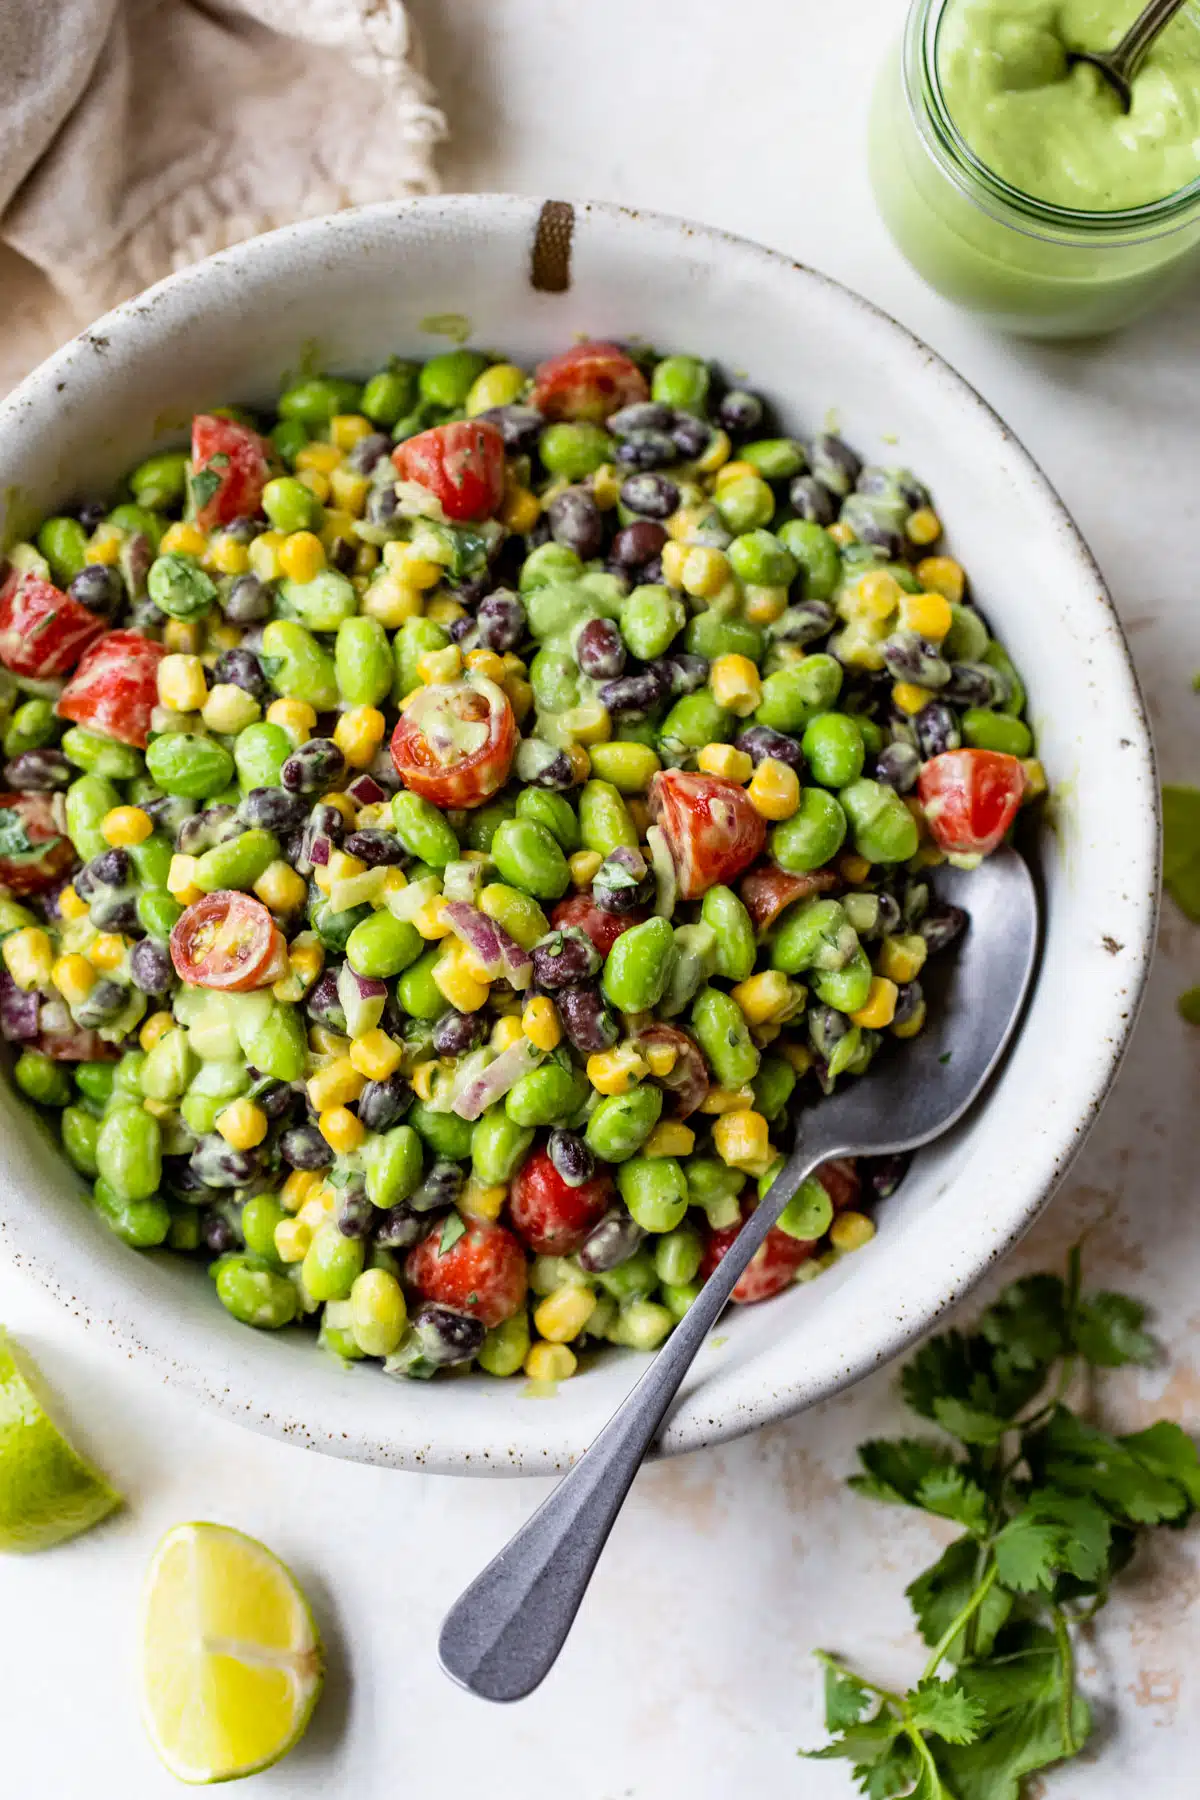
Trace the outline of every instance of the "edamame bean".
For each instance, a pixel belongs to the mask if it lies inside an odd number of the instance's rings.
[[[1032,747],[1032,733],[1024,722],[1007,714],[980,708],[969,708],[962,715],[962,728],[965,741],[971,747],[1022,757],[1028,756]]]
[[[110,737],[76,726],[66,731],[61,742],[61,748],[68,759],[87,773],[99,775],[114,780],[131,780],[144,773],[145,765],[141,754],[131,746],[119,743]]]
[[[87,1100],[102,1107],[108,1102],[113,1090],[116,1071],[115,1065],[109,1062],[81,1062],[75,1066],[74,1074],[75,1084]]]
[[[132,503],[123,503],[115,508],[108,514],[106,522],[131,537],[142,536],[146,538],[152,552],[156,553],[167,521],[152,509]]]
[[[855,851],[870,862],[890,864],[906,861],[917,853],[920,837],[916,823],[901,797],[889,786],[867,779],[860,779],[841,790],[838,797],[842,808],[853,829]]]
[[[799,734],[817,714],[827,711],[838,697],[843,679],[842,667],[832,656],[819,652],[802,658],[799,662],[772,674],[764,680],[762,698],[754,716],[756,722],[788,734]]]
[[[761,528],[735,537],[727,553],[736,575],[745,584],[786,587],[796,577],[798,566],[795,558],[775,535]]]
[[[356,382],[324,376],[307,379],[294,385],[281,394],[278,404],[280,418],[297,421],[313,432],[318,431],[336,415],[358,411],[362,391]]]
[[[138,896],[137,903],[138,920],[147,935],[160,943],[166,943],[184,908],[171,894],[160,892],[144,892]]]
[[[393,647],[396,669],[396,681],[392,697],[399,701],[423,684],[418,667],[421,660],[428,654],[447,647],[450,642],[449,634],[432,620],[424,617],[408,619],[394,638]]]
[[[426,1103],[418,1101],[408,1115],[408,1123],[440,1161],[461,1162],[469,1156],[475,1124],[452,1113],[434,1112]]]
[[[184,1030],[174,1029],[165,1033],[149,1051],[142,1072],[142,1091],[147,1098],[159,1102],[175,1102],[183,1095],[196,1071],[197,1059],[189,1048],[187,1034]]]
[[[822,1237],[832,1222],[833,1208],[830,1196],[820,1181],[813,1175],[804,1181],[794,1197],[788,1203],[778,1221],[779,1228],[792,1237],[802,1241],[811,1241]]]
[[[771,1123],[785,1110],[796,1085],[797,1075],[791,1065],[780,1057],[764,1056],[753,1082],[754,1096],[754,1108]]]
[[[842,578],[842,561],[837,546],[823,526],[807,520],[793,519],[781,526],[778,533],[779,540],[795,559],[803,576],[803,592],[806,599],[828,600],[832,598]]]
[[[676,1321],[681,1320],[699,1296],[701,1285],[697,1280],[678,1286],[663,1284],[661,1291],[663,1303]]]
[[[358,1348],[367,1356],[386,1357],[399,1347],[407,1321],[407,1308],[402,1288],[394,1275],[380,1267],[363,1271],[355,1280],[350,1291],[351,1329]]]
[[[632,655],[644,662],[663,655],[687,621],[687,613],[683,601],[661,585],[643,585],[634,588],[622,606],[620,617],[621,634]]]
[[[418,368],[414,363],[396,360],[368,380],[361,395],[361,411],[373,423],[389,430],[407,413],[411,411],[416,403]]]
[[[658,1348],[673,1327],[675,1321],[673,1313],[665,1306],[648,1300],[640,1300],[623,1307],[607,1331],[607,1340],[617,1346],[648,1352]]]
[[[348,1298],[354,1281],[363,1270],[365,1260],[365,1248],[363,1240],[344,1236],[334,1221],[327,1221],[317,1228],[302,1263],[302,1280],[309,1295],[318,1302]]]
[[[1008,696],[996,710],[1017,717],[1024,711],[1026,696],[1024,686],[1014,665],[1002,645],[997,640],[991,640],[982,656],[984,662],[999,671],[1008,683]]]
[[[346,945],[356,926],[372,914],[369,902],[335,913],[327,902],[312,907],[310,914],[311,922],[325,950],[337,953],[344,953]]]
[[[305,701],[319,712],[333,709],[338,704],[339,692],[334,658],[319,645],[309,629],[293,620],[273,619],[265,626],[259,660],[270,684],[280,696]]]
[[[723,483],[714,493],[714,503],[724,525],[732,534],[746,533],[769,523],[775,511],[775,497],[768,483],[756,474],[731,479]]]
[[[373,1138],[366,1153],[365,1175],[368,1199],[378,1208],[387,1209],[409,1198],[421,1183],[424,1165],[424,1155],[421,1140],[416,1131],[408,1124],[402,1124]]]
[[[285,534],[318,528],[323,512],[323,508],[315,493],[295,477],[283,476],[268,481],[263,491],[261,504],[271,524]]]
[[[678,700],[662,722],[660,736],[665,754],[699,750],[709,743],[724,743],[732,740],[737,724],[735,715],[718,704],[708,689],[702,689]]]
[[[133,1200],[120,1193],[101,1175],[93,1185],[93,1206],[108,1226],[123,1242],[134,1248],[150,1248],[162,1244],[167,1238],[171,1223],[170,1212],[166,1201],[157,1196]]]
[[[615,786],[608,782],[594,779],[586,782],[579,796],[579,814],[581,841],[585,848],[607,856],[619,847],[638,848],[638,833],[624,800]]]
[[[604,995],[619,1011],[632,1013],[652,1009],[666,992],[677,953],[674,931],[667,919],[656,916],[624,932],[613,945],[606,959],[601,982]]]
[[[680,1225],[687,1211],[688,1191],[682,1168],[677,1160],[668,1157],[654,1158],[637,1157],[620,1165],[616,1178],[619,1192],[635,1222],[645,1231],[656,1234],[672,1232]]]
[[[487,1332],[482,1345],[476,1355],[476,1361],[479,1367],[494,1377],[502,1378],[514,1375],[522,1370],[531,1342],[527,1313],[523,1309]]]
[[[802,741],[803,752],[815,781],[825,787],[839,789],[853,782],[861,775],[865,759],[865,745],[861,729],[855,719],[846,714],[831,712],[818,715],[806,727]]]
[[[504,929],[524,949],[531,950],[549,931],[549,923],[541,907],[529,896],[506,884],[492,883],[483,889],[479,901],[480,910]]]
[[[415,963],[424,952],[425,942],[412,922],[398,920],[385,910],[377,910],[353,928],[346,945],[346,958],[353,972],[365,978],[388,979],[401,973]]]
[[[144,461],[130,475],[129,484],[137,505],[153,510],[165,510],[184,502],[189,457],[185,451],[174,451],[159,454]]]
[[[74,1167],[84,1175],[95,1177],[98,1172],[96,1149],[100,1128],[99,1121],[80,1106],[67,1106],[62,1113],[60,1126],[64,1150]]]
[[[147,575],[147,588],[150,598],[160,611],[175,619],[188,621],[198,618],[210,609],[217,599],[217,587],[193,557],[179,552],[170,552],[156,558]]]
[[[950,601],[952,625],[940,647],[940,654],[950,662],[976,662],[984,659],[990,639],[987,627],[979,613],[971,605]]]
[[[335,569],[326,567],[308,581],[286,579],[279,582],[276,592],[276,615],[286,620],[295,620],[312,632],[335,632],[343,622],[355,614],[358,604],[358,596],[350,581]]]
[[[711,1229],[724,1229],[740,1217],[739,1197],[747,1179],[742,1171],[731,1168],[714,1157],[693,1157],[687,1160],[685,1168],[690,1202],[704,1209]]]
[[[660,1118],[663,1105],[663,1091],[657,1085],[646,1083],[625,1093],[604,1098],[590,1115],[585,1134],[587,1144],[597,1157],[608,1163],[622,1163],[634,1155],[650,1135]]]
[[[675,354],[662,359],[656,366],[652,375],[651,394],[653,401],[675,409],[702,414],[709,389],[710,377],[708,365],[700,359],[689,355]]]
[[[378,706],[390,693],[394,677],[394,666],[391,647],[384,627],[376,620],[363,615],[344,619],[338,628],[335,649],[335,670],[342,697],[352,706]]]
[[[527,818],[514,818],[503,821],[498,827],[492,840],[491,853],[497,868],[506,883],[538,899],[559,899],[570,885],[570,872],[560,846],[546,828]],[[612,790],[623,811],[624,806]],[[589,842],[584,830],[584,842]],[[583,807],[581,798],[581,827]]]
[[[506,1095],[505,1110],[511,1121],[523,1128],[568,1124],[586,1101],[588,1090],[571,1068],[551,1060],[521,1078]]]
[[[846,1014],[857,1012],[867,1004],[872,976],[872,969],[864,951],[860,946],[842,968],[837,970],[816,970],[811,977],[813,990],[824,1004]]]
[[[683,1286],[691,1282],[698,1272],[702,1261],[703,1247],[699,1234],[685,1224],[659,1236],[653,1248],[655,1268],[660,1281],[671,1286]]]
[[[279,841],[272,833],[261,829],[250,829],[209,849],[199,857],[193,876],[194,884],[207,893],[228,889],[249,891],[271,863],[279,860],[281,853]]]
[[[247,1250],[253,1254],[276,1262],[275,1230],[288,1216],[277,1198],[273,1194],[265,1193],[253,1197],[242,1206],[241,1227]]]
[[[738,460],[750,463],[768,481],[789,480],[803,472],[807,460],[803,448],[794,440],[789,438],[760,439],[741,446],[738,452]]]
[[[770,855],[787,872],[797,874],[810,872],[828,863],[841,847],[847,832],[847,819],[838,798],[821,788],[804,788],[797,812],[774,828],[770,838]]]
[[[771,948],[771,967],[789,975],[803,972],[811,968],[834,969],[843,967],[858,947],[858,937],[843,905],[837,900],[826,898],[812,900],[788,908],[774,936]]]
[[[303,1018],[298,1008],[288,1004],[277,1004],[247,1047],[247,1056],[252,1066],[273,1079],[290,1083],[298,1080],[305,1074],[307,1066],[307,1043]]]
[[[146,1065],[146,1052],[142,1050],[127,1050],[113,1071],[112,1092],[116,1094],[124,1094],[140,1101],[142,1097],[142,1071]]]
[[[760,1053],[751,1039],[746,1021],[740,1007],[728,994],[709,986],[702,989],[693,1004],[690,1015],[694,1034],[721,1086],[736,1089],[751,1081],[760,1066]]]
[[[59,588],[66,589],[87,563],[87,533],[77,519],[59,515],[46,520],[39,529],[37,537],[38,548],[50,566],[51,579]]]
[[[435,1020],[447,1009],[447,1003],[433,976],[433,970],[442,953],[442,944],[436,943],[399,976],[396,986],[396,997],[401,1008],[413,1018],[421,1020]]]
[[[97,1140],[97,1162],[100,1175],[118,1196],[126,1200],[144,1200],[155,1194],[160,1182],[162,1166],[162,1134],[158,1119],[137,1105],[122,1105],[106,1116]]]
[[[654,1291],[658,1282],[652,1254],[648,1249],[639,1249],[613,1268],[596,1272],[593,1279],[605,1292],[622,1305],[631,1300],[643,1297]]]
[[[129,847],[137,879],[144,891],[160,891],[165,889],[171,861],[174,853],[172,840],[156,832],[140,844]]]
[[[551,423],[541,433],[538,445],[538,454],[545,469],[553,476],[572,482],[582,481],[610,459],[615,449],[613,439],[600,425],[587,421]]]
[[[466,847],[489,853],[496,830],[502,822],[515,816],[515,798],[505,795],[480,808],[473,809],[469,814],[466,829]]]
[[[662,767],[659,757],[649,744],[621,740],[591,746],[589,752],[593,775],[613,786],[622,796],[646,793],[654,774]]]
[[[86,862],[101,854],[109,847],[100,826],[106,814],[122,804],[122,797],[111,781],[99,775],[85,775],[73,783],[67,791],[65,803],[67,833],[79,856]]]
[[[472,1169],[477,1180],[485,1186],[507,1183],[520,1167],[534,1141],[534,1130],[516,1123],[501,1104],[488,1109],[475,1124],[471,1144]]]
[[[306,427],[298,420],[281,419],[273,428],[270,434],[271,440],[284,464],[289,467],[294,467],[297,456],[310,440],[310,435]]]
[[[52,700],[37,698],[25,702],[14,711],[3,736],[4,755],[11,759],[28,751],[45,747],[54,743],[61,727]]]
[[[690,621],[685,632],[684,643],[687,652],[712,660],[721,655],[739,654],[759,663],[763,654],[763,635],[759,628],[743,620],[725,617],[711,609],[699,613]]]
[[[570,802],[563,794],[546,789],[529,787],[522,790],[517,799],[516,818],[533,820],[549,832],[565,853],[571,854],[580,848],[580,826],[575,811]]]
[[[59,1108],[67,1106],[72,1097],[72,1085],[69,1077],[60,1064],[41,1052],[25,1048],[17,1059],[13,1072],[17,1085],[28,1098],[38,1104]]]
[[[729,887],[717,886],[708,890],[701,904],[701,922],[709,926],[716,935],[714,973],[725,979],[737,982],[747,979],[753,971],[757,949],[753,924],[745,906]]]
[[[461,348],[434,355],[421,367],[418,378],[418,392],[421,399],[433,406],[459,412],[464,407],[472,385],[489,366],[489,359],[479,351]]]
[[[215,798],[230,782],[236,770],[231,753],[214,739],[206,736],[172,732],[154,739],[148,747],[146,758],[149,773],[164,792],[189,798]]]
[[[258,721],[244,728],[234,741],[233,752],[241,792],[245,794],[256,788],[277,787],[281,785],[281,769],[295,747],[282,727],[270,721]]]
[[[583,564],[577,553],[566,546],[550,541],[538,547],[527,556],[522,566],[518,582],[519,592],[526,597],[539,587],[553,583],[569,584],[578,581],[583,573]]]
[[[446,818],[429,801],[405,788],[394,794],[391,807],[392,824],[406,851],[434,869],[443,869],[450,863],[459,859],[461,854],[458,837]]]
[[[235,1254],[222,1257],[216,1267],[215,1282],[217,1295],[230,1314],[241,1323],[263,1329],[279,1329],[293,1321],[299,1310],[299,1297],[293,1282],[257,1258]]]
[[[579,670],[568,650],[548,647],[539,651],[530,665],[529,678],[538,710],[548,713],[556,713],[568,710],[579,702]]]

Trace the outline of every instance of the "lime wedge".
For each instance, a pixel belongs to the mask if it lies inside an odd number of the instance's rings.
[[[206,1784],[239,1778],[270,1767],[292,1749],[305,1730],[322,1687],[322,1653],[316,1626],[304,1595],[286,1567],[259,1542],[231,1528],[209,1523],[184,1523],[173,1528],[159,1544],[147,1576],[143,1617],[143,1703],[146,1725],[157,1752],[170,1772],[185,1783]]]
[[[35,1390],[37,1373],[0,1328],[0,1552],[30,1552],[46,1549],[88,1529],[121,1504],[121,1498],[73,1448],[50,1418]]]

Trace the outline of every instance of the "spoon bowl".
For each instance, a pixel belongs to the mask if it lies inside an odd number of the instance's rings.
[[[546,1677],[564,1643],[624,1498],[696,1354],[752,1257],[805,1179],[823,1162],[837,1156],[887,1154],[920,1148],[953,1127],[976,1101],[995,1070],[1019,1021],[1038,955],[1038,905],[1030,871],[1016,851],[1004,847],[971,873],[947,868],[939,882],[939,898],[969,902],[969,926],[940,993],[932,992],[931,1027],[908,1043],[894,1046],[872,1071],[800,1116],[795,1148],[780,1173],[645,1374],[554,1492],[458,1600],[444,1622],[439,1642],[441,1666],[455,1681],[482,1698],[505,1702],[525,1697]]]
[[[1174,16],[1181,10],[1188,0],[1150,0],[1115,47],[1109,51],[1074,50],[1068,53],[1071,63],[1084,62],[1096,67],[1116,92],[1124,112],[1129,113],[1132,105],[1132,81],[1153,42]]]

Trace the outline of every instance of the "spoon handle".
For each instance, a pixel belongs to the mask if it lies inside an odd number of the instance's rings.
[[[522,1699],[538,1686],[557,1659],[627,1492],[698,1349],[725,1306],[739,1277],[800,1184],[832,1151],[815,1147],[812,1138],[793,1156],[764,1201],[753,1212],[693,1303],[633,1390],[544,1503],[460,1597],[446,1617],[439,1640],[439,1657],[446,1673],[477,1696],[497,1701]]]
[[[1183,7],[1188,0],[1150,0],[1111,54],[1122,66],[1126,79],[1132,79],[1143,57],[1158,34]]]

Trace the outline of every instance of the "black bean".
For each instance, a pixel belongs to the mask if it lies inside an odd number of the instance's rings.
[[[478,630],[474,618],[468,614],[464,614],[450,622],[447,628],[452,642],[468,647],[478,647]],[[467,644],[469,638],[471,643]]]
[[[333,1153],[317,1126],[311,1122],[292,1127],[283,1134],[279,1142],[279,1148],[283,1161],[292,1168],[310,1171],[320,1171],[330,1167],[333,1161]]]
[[[207,1211],[201,1216],[200,1227],[201,1240],[206,1250],[215,1255],[225,1255],[239,1248],[243,1241],[230,1222],[221,1212]]]
[[[950,706],[938,699],[927,703],[917,714],[914,721],[919,746],[922,756],[927,759],[959,747],[961,743],[961,733],[957,716]]]
[[[93,858],[86,866],[89,882],[101,887],[122,888],[128,884],[133,874],[133,863],[128,851],[123,848],[113,847]]]
[[[925,940],[930,954],[935,954],[947,948],[965,929],[968,922],[968,914],[962,909],[946,903],[938,903],[925,912],[916,929]]]
[[[237,577],[230,585],[221,602],[223,612],[229,621],[236,624],[248,624],[270,618],[272,610],[272,599],[267,589],[257,576],[249,573]]]
[[[352,447],[347,456],[348,466],[357,473],[370,474],[383,457],[389,453],[391,448],[391,441],[385,433],[373,432],[358,440]]]
[[[168,948],[147,936],[135,944],[130,953],[130,975],[134,986],[147,995],[160,996],[172,992],[177,982]]]
[[[669,655],[656,659],[650,666],[666,681],[671,696],[680,697],[697,691],[708,684],[710,669],[709,660],[701,656],[683,651],[673,651]]]
[[[439,1056],[457,1056],[473,1050],[484,1035],[484,1022],[480,1013],[462,1013],[451,1008],[438,1019],[433,1030],[433,1047]]]
[[[244,823],[234,806],[223,804],[209,808],[181,820],[176,834],[175,847],[180,853],[196,855],[242,833]]]
[[[89,921],[98,930],[136,935],[141,933],[142,928],[138,919],[136,897],[131,894],[110,893],[104,890],[89,906]]]
[[[336,1213],[336,1222],[339,1233],[345,1237],[355,1239],[369,1239],[373,1234],[377,1213],[367,1196],[365,1185],[360,1181],[351,1181],[340,1191]]]
[[[576,552],[585,562],[599,554],[604,539],[604,525],[602,515],[593,496],[586,488],[580,486],[565,489],[554,497],[547,510],[552,536],[555,542]]]
[[[862,468],[861,460],[843,440],[832,434],[823,434],[811,442],[808,450],[810,467],[814,476],[833,493],[843,498],[851,492]]]
[[[6,763],[2,774],[9,789],[20,791],[53,791],[66,789],[75,777],[76,772],[64,754],[56,748],[48,747],[23,752]]]
[[[104,503],[98,500],[92,500],[81,503],[75,510],[75,515],[86,530],[90,533],[103,521],[108,510]]]
[[[828,602],[817,600],[806,600],[786,609],[771,629],[771,639],[800,644],[811,643],[827,635],[835,623],[834,609]]]
[[[676,484],[663,475],[654,473],[639,473],[627,477],[620,487],[620,500],[629,510],[651,520],[660,521],[667,519],[679,505],[679,490]]]
[[[890,1155],[858,1159],[858,1170],[865,1198],[878,1201],[888,1198],[895,1192],[907,1173],[912,1161],[912,1153],[900,1153]]]
[[[307,996],[305,1004],[307,1013],[314,1023],[339,1032],[346,1032],[345,1014],[338,996],[336,969],[326,967]]]
[[[929,489],[905,469],[892,471],[894,485],[911,512],[931,505],[931,495]]]
[[[543,416],[535,407],[525,404],[514,403],[506,406],[489,409],[477,416],[497,426],[501,433],[508,453],[527,454],[533,452],[545,422]]]
[[[1003,703],[1007,697],[1008,684],[1001,672],[986,664],[965,662],[958,662],[950,664],[950,678],[942,691],[944,698],[961,707],[988,708]]]
[[[924,1003],[923,991],[920,982],[915,980],[898,986],[892,1022],[893,1026],[901,1026],[911,1023],[920,1013]]]
[[[534,786],[557,792],[564,792],[578,785],[579,777],[566,750],[558,750],[537,740],[525,739],[518,748],[516,770],[520,780]],[[532,752],[525,747],[535,745],[538,749]]]
[[[827,1059],[836,1045],[851,1028],[850,1020],[845,1014],[829,1006],[819,1004],[809,1007],[806,1017],[808,1033],[811,1045],[820,1057]]]
[[[251,1070],[254,1086],[253,1099],[270,1120],[277,1121],[287,1115],[298,1098],[298,1093],[289,1083],[276,1079],[261,1077]]]
[[[717,411],[717,421],[730,437],[735,439],[747,437],[757,429],[763,419],[763,404],[755,394],[739,389],[733,389],[726,393],[720,402]]]
[[[599,700],[613,716],[645,716],[664,699],[668,690],[668,682],[659,669],[651,664],[638,673],[625,675],[604,685],[599,692]]]
[[[626,665],[627,651],[616,623],[610,619],[596,618],[587,622],[579,633],[575,647],[578,664],[583,673],[597,680],[611,680],[621,675]]]
[[[675,415],[669,406],[664,406],[657,400],[635,400],[632,406],[623,406],[620,411],[613,413],[608,422],[608,428],[616,438],[628,437],[633,431],[669,431],[675,422]]]
[[[417,1212],[426,1212],[453,1205],[461,1192],[465,1179],[464,1171],[459,1164],[438,1159],[432,1166],[417,1189],[409,1198],[408,1204]]]
[[[223,536],[243,545],[248,545],[268,528],[262,520],[246,515],[239,515],[222,528]]]
[[[356,1109],[361,1123],[372,1131],[383,1132],[400,1121],[413,1103],[414,1097],[411,1089],[402,1075],[395,1073],[380,1081],[368,1081],[360,1094]]]
[[[871,935],[881,938],[895,933],[901,924],[901,912],[899,904],[893,895],[885,890],[881,890],[878,895],[880,910],[875,929]]]
[[[771,727],[756,725],[743,730],[736,739],[736,748],[750,756],[755,766],[767,759],[779,761],[799,772],[803,771],[804,761],[801,746],[798,740]]]
[[[824,483],[812,475],[806,474],[795,477],[790,484],[788,492],[791,505],[799,518],[826,527],[834,523],[838,515],[838,498]]]
[[[124,602],[125,590],[118,569],[114,566],[102,564],[91,564],[84,567],[72,580],[68,590],[70,597],[100,617],[107,617],[117,611]]]
[[[619,849],[607,857],[593,879],[592,897],[596,904],[608,912],[619,915],[634,911],[654,900],[655,879],[646,869],[645,861],[638,852],[628,849]]]
[[[261,1165],[261,1158],[255,1150],[241,1151],[231,1148],[219,1134],[213,1133],[201,1138],[190,1158],[190,1167],[200,1180],[209,1186],[219,1188],[231,1188],[245,1185],[258,1171]]]
[[[590,1273],[604,1273],[629,1260],[638,1249],[645,1235],[643,1230],[624,1209],[614,1209],[606,1214],[589,1233],[578,1253],[581,1266]]]
[[[557,1128],[551,1131],[547,1144],[547,1150],[551,1163],[567,1185],[577,1187],[589,1181],[594,1174],[596,1165],[594,1154],[583,1138],[573,1131]]]
[[[661,555],[652,558],[643,565],[638,573],[640,583],[646,585],[661,585],[663,578],[663,563]]]
[[[369,525],[383,529],[392,526],[396,519],[398,504],[394,481],[389,470],[389,478],[385,484],[373,486],[368,494],[365,509],[365,520]]]
[[[437,1366],[446,1366],[471,1360],[482,1346],[486,1333],[482,1322],[473,1316],[436,1303],[426,1303],[418,1311],[411,1322],[424,1359]]]
[[[667,540],[667,534],[662,525],[652,520],[638,520],[618,531],[612,543],[611,556],[614,563],[622,570],[639,568],[650,559],[660,554]]]
[[[108,1024],[122,1012],[130,998],[130,989],[122,983],[103,977],[94,983],[87,995],[74,1009],[74,1016],[77,1024],[84,1029],[92,1029]]]
[[[358,858],[370,867],[394,866],[406,860],[404,847],[394,833],[372,828],[351,833],[345,840],[344,847],[347,853]]]
[[[622,467],[639,470],[647,470],[670,465],[678,460],[679,453],[673,437],[667,432],[655,429],[639,429],[620,440],[617,445],[614,460]]]
[[[589,985],[576,985],[557,990],[556,1003],[566,1037],[581,1055],[612,1048],[620,1035],[617,1021],[596,987]]]
[[[507,589],[500,588],[484,597],[479,606],[476,618],[481,646],[501,654],[514,650],[526,634],[527,624],[524,606],[516,594]]]
[[[904,741],[895,741],[884,748],[877,757],[874,768],[874,779],[902,794],[910,791],[916,783],[920,770],[921,758],[915,749]]]
[[[899,630],[883,645],[883,657],[888,672],[897,680],[940,689],[948,682],[950,674],[949,665],[917,633],[907,630]]]
[[[671,436],[681,456],[689,461],[702,456],[712,441],[712,429],[706,422],[688,414],[679,414],[671,430]]]
[[[197,802],[180,796],[164,795],[159,798],[141,803],[156,828],[169,833],[173,838],[184,820],[197,812]]]
[[[591,940],[579,927],[569,926],[549,932],[532,950],[534,977],[542,988],[552,991],[586,982],[599,972],[602,961]]]
[[[405,1249],[414,1245],[427,1230],[427,1220],[413,1211],[406,1201],[374,1214],[373,1241],[379,1248],[392,1249]]]
[[[283,764],[280,773],[283,786],[293,792],[309,795],[328,791],[337,787],[344,777],[346,770],[345,756],[332,738],[314,737],[297,747]]]
[[[268,692],[268,684],[258,657],[243,645],[222,652],[214,668],[213,675],[216,683],[236,685],[260,701]]]
[[[345,833],[345,818],[337,807],[318,802],[312,809],[309,816],[307,829],[313,834],[327,837],[332,844],[341,846]]]

